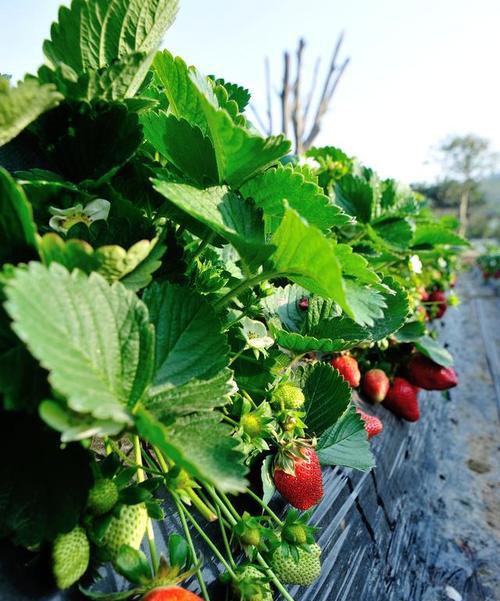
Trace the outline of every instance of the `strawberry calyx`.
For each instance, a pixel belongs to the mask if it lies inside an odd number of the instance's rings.
[[[308,522],[311,515],[310,511],[301,514],[295,509],[288,510],[281,532],[282,544],[287,544],[297,546],[301,546],[315,543],[314,535],[317,530],[315,527],[309,526]]]
[[[275,457],[274,464],[274,470],[280,470],[292,476],[295,476],[295,467],[297,462],[307,461],[307,458],[304,453],[304,449],[314,449],[316,445],[316,439],[295,439],[291,440],[283,440]]]

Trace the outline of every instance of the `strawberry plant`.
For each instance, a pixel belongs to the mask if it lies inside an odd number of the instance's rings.
[[[426,387],[444,388],[430,373],[451,374],[452,357],[437,341],[426,320],[440,317],[454,298],[444,293],[452,284],[458,249],[467,244],[446,220],[435,220],[422,197],[390,180],[383,180],[335,147],[316,148],[294,157],[284,136],[261,137],[245,113],[250,96],[245,88],[202,73],[158,46],[177,11],[177,0],[76,0],[62,9],[44,45],[46,63],[16,86],[0,78],[1,328],[0,371],[0,428],[5,460],[0,466],[0,535],[34,552],[51,555],[55,583],[62,588],[73,586],[87,571],[87,585],[101,563],[109,562],[132,583],[129,591],[105,594],[84,588],[90,598],[196,599],[179,583],[195,573],[202,598],[210,599],[191,532],[196,532],[223,567],[228,594],[240,599],[271,599],[274,589],[290,601],[285,583],[313,583],[321,569],[320,551],[305,517],[292,510],[282,520],[269,505],[275,486],[296,508],[307,509],[321,502],[323,487],[320,463],[369,470],[375,465],[367,438],[382,432],[381,422],[356,408],[350,394],[361,382],[365,395],[412,420],[419,416],[415,387],[405,380],[410,410],[396,393],[407,371],[418,386],[415,364],[425,360]],[[163,498],[166,493],[178,514],[184,538],[171,538],[169,563],[157,552],[152,521],[164,519]],[[205,531],[204,520],[218,523],[221,544],[215,544]],[[139,550],[143,537],[148,541],[149,559]],[[260,473],[262,484],[249,486]]]

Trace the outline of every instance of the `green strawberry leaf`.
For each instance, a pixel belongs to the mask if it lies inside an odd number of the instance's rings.
[[[236,102],[239,112],[243,113],[249,102],[251,96],[248,89],[242,87],[236,84],[225,81],[224,79],[219,78],[215,79],[215,83],[219,86],[223,86],[226,90],[229,100]]]
[[[337,183],[336,188],[336,203],[347,213],[363,223],[368,223],[371,221],[374,202],[374,195],[372,187],[365,179],[348,174],[343,176]]]
[[[377,238],[381,240],[388,245],[400,250],[403,250],[408,248],[412,239],[413,233],[413,229],[410,223],[407,219],[395,217],[390,217],[378,220],[372,224],[372,228]]]
[[[133,156],[142,141],[142,134],[137,115],[128,111],[124,104],[113,104],[102,102],[87,103],[79,102],[66,102],[43,116],[36,122],[36,132],[39,142],[39,151],[43,158],[51,164],[51,168],[72,182],[81,182],[89,180],[101,182],[110,177]]]
[[[345,244],[337,244],[334,249],[337,257],[341,265],[343,274],[356,278],[360,281],[370,284],[375,284],[380,282],[380,277],[370,268],[367,260],[362,255],[355,253],[349,245]]]
[[[18,413],[3,413],[0,422],[0,437],[4,448],[11,450],[8,460],[0,461],[0,537],[9,536],[15,544],[27,547],[36,547],[45,541],[52,541],[58,533],[68,532],[76,525],[85,506],[89,490],[93,483],[88,452],[77,444],[70,444],[61,450],[59,437],[48,429],[36,418]]]
[[[278,159],[287,154],[291,144],[281,136],[263,138],[250,131],[243,126],[235,123],[231,114],[220,106],[213,81],[203,76],[193,67],[188,67],[180,57],[174,58],[167,50],[156,55],[153,64],[157,78],[164,88],[169,104],[169,112],[178,118],[187,120],[191,125],[199,127],[204,135],[211,140],[216,156],[218,183],[225,183],[237,187],[256,172],[261,171],[275,163]]]
[[[32,79],[21,83],[13,89],[5,79],[0,78],[0,147],[14,138],[28,125],[35,120],[43,113],[57,106],[63,98],[53,85],[41,85]]]
[[[272,455],[267,455],[264,460],[262,464],[260,472],[263,491],[262,499],[264,503],[268,504],[271,500],[275,492],[276,488],[271,474],[272,472],[272,467],[274,459]]]
[[[309,365],[297,373],[305,396],[305,402],[304,409],[306,413],[305,421],[309,431],[316,436],[321,436],[325,431],[336,423],[346,410],[350,402],[351,396],[351,389],[349,385],[335,369],[328,363],[320,362],[313,365]]]
[[[190,227],[195,219],[194,231],[204,237],[203,229],[200,232],[200,224],[232,244],[244,260],[252,267],[256,267],[263,263],[272,251],[272,247],[265,245],[264,230],[261,216],[258,210],[248,201],[244,200],[224,186],[217,186],[202,190],[186,184],[178,184],[154,178],[153,183],[156,190],[165,197],[170,204],[187,216],[186,226]]]
[[[17,184],[7,171],[0,167],[0,236],[2,242],[0,248],[0,264],[7,262],[14,263],[21,262],[33,257],[36,253],[36,226],[33,220],[32,208],[21,186]]]
[[[78,74],[90,69],[95,70],[102,69],[119,59],[136,52],[149,53],[157,48],[165,32],[175,19],[178,7],[178,0],[89,0],[73,0],[70,9],[64,6],[60,8],[57,23],[52,24],[50,40],[45,41],[43,47],[46,58],[54,68],[61,64],[65,64]]]
[[[306,223],[293,209],[287,209],[280,225],[272,237],[271,243],[277,247],[270,258],[273,270],[278,275],[285,276],[301,286],[324,297],[333,299],[350,315],[355,317],[348,304],[346,298],[340,265],[335,253],[333,243],[323,235],[319,229]]]
[[[419,321],[409,321],[402,326],[395,334],[395,336],[398,342],[412,342],[417,339],[421,337],[425,334],[426,328],[424,323]]]
[[[363,471],[367,471],[374,468],[375,462],[367,437],[363,421],[356,411],[354,406],[350,405],[349,407],[336,423],[325,431],[320,437],[316,448],[319,460],[324,465],[336,465],[354,468]]]
[[[142,438],[156,446],[178,466],[184,469],[194,477],[209,481],[221,490],[229,492],[242,492],[247,484],[244,476],[247,470],[242,463],[244,456],[237,448],[239,443],[231,434],[232,427],[220,422],[221,416],[216,413],[195,414],[179,418],[171,425],[167,427],[160,422],[150,413],[145,409],[139,409],[134,416],[137,430]]]
[[[281,330],[271,324],[270,330],[278,345],[295,353],[300,354],[313,351],[324,352],[336,352],[352,348],[358,344],[359,340],[347,340],[339,338],[323,338]]]
[[[38,71],[38,80],[43,83],[54,84],[58,89],[68,99],[91,101],[96,99],[109,101],[130,99],[134,96],[144,80],[147,74],[153,58],[153,53],[147,54],[138,52],[128,55],[99,70],[91,69],[85,71],[77,77],[73,70],[69,70],[68,65],[58,65],[54,71],[44,64]],[[149,100],[145,107],[149,106]]]
[[[307,291],[299,286],[295,285],[288,285],[284,287],[275,287],[272,294],[262,299],[261,304],[266,315],[271,318],[277,316],[285,328],[290,331],[300,331],[306,315],[306,313],[299,308],[299,301],[303,298],[307,298],[309,295]]]
[[[280,223],[285,211],[284,201],[286,200],[291,208],[295,210],[312,225],[323,231],[327,231],[335,225],[340,226],[352,221],[338,206],[332,204],[330,200],[316,183],[306,181],[303,175],[293,167],[288,165],[271,169],[248,180],[241,188],[241,192],[245,198],[252,198],[257,205],[263,209],[266,226],[266,230],[271,233],[275,231]]]
[[[184,415],[195,412],[210,411],[217,407],[229,403],[231,395],[235,393],[237,388],[233,379],[233,373],[226,367],[214,376],[206,379],[190,379],[185,384],[171,387],[164,387],[158,392],[145,399],[144,404],[150,412],[161,421],[165,421],[170,415]]]
[[[418,338],[413,341],[415,345],[416,349],[436,363],[444,367],[449,367],[453,366],[454,362],[452,355],[436,341],[428,336],[424,336]]]
[[[88,277],[78,270],[71,274],[56,262],[48,268],[32,262],[27,269],[18,269],[6,287],[6,308],[13,321],[12,327],[45,369],[50,372],[49,381],[54,388],[67,397],[68,407],[77,412],[90,414],[98,419],[110,420],[123,424],[131,423],[129,412],[141,398],[151,378],[153,365],[153,328],[149,325],[146,307],[138,298],[119,283],[109,286],[101,276],[95,273]]]
[[[441,225],[433,224],[419,224],[415,230],[411,244],[412,248],[420,247],[424,247],[440,245],[469,246],[469,242],[449,229]]]
[[[218,176],[215,152],[211,142],[197,125],[193,125],[183,118],[178,118],[172,114],[151,111],[140,117],[145,137],[157,152],[170,161],[180,171],[196,183],[202,186],[212,185],[218,183]]]
[[[388,308],[383,294],[377,290],[363,285],[358,280],[350,279],[345,279],[344,282],[346,298],[349,306],[356,316],[356,323],[363,326],[373,327],[377,320],[384,319],[384,309]]]
[[[150,396],[165,393],[174,387],[189,383],[191,385],[176,393],[174,389],[170,392],[173,404],[176,402],[176,394],[182,395],[190,392],[200,394],[204,384],[192,380],[214,380],[210,383],[219,391],[226,388],[218,377],[219,372],[228,365],[229,348],[225,335],[221,333],[221,325],[213,308],[203,296],[190,289],[166,282],[161,284],[153,283],[144,293],[144,301],[149,308],[150,320],[154,325],[156,333],[156,344],[153,382],[149,392]]]

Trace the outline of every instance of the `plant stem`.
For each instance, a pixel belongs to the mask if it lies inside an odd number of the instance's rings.
[[[147,522],[146,531],[153,570],[153,573],[156,574],[159,566],[159,562],[154,537],[154,532],[151,518],[148,517]],[[145,481],[145,474],[142,465],[142,454],[139,436],[134,434],[133,439],[134,452],[136,463],[140,466],[137,471],[137,479],[140,483]]]
[[[211,232],[203,239],[202,239],[197,248],[194,252],[192,256],[190,258],[191,261],[194,261],[203,251],[207,245],[211,243],[215,236],[215,232]]]
[[[231,518],[230,521],[234,524],[241,518],[225,494],[220,492],[221,497],[222,497],[227,505],[227,508],[221,500],[213,487],[207,488],[217,504],[223,512]],[[278,591],[279,591],[286,601],[294,601],[286,589],[279,580],[260,553],[257,553],[256,557],[259,564],[265,569],[266,573],[271,580]]]
[[[296,355],[286,369],[287,372],[291,370],[304,356],[307,353],[302,353],[297,355]]]
[[[196,508],[207,520],[211,522],[216,520],[216,516],[214,512],[198,495],[191,487],[185,489],[188,496]],[[153,449],[159,464],[164,474],[168,473],[169,469],[167,462],[164,457],[160,449],[153,447]]]
[[[278,525],[282,527],[284,523],[270,508],[262,499],[251,490],[247,488],[246,493],[248,494],[257,502],[258,502],[265,511],[275,520]]]
[[[260,553],[257,553],[256,557],[258,562],[263,568],[268,576],[271,580],[276,588],[281,594],[286,601],[295,601],[282,584]]]
[[[215,508],[219,522],[220,529],[222,536],[223,542],[227,556],[230,562],[233,569],[236,569],[236,565],[232,556],[230,546],[227,538],[226,531],[225,527],[222,521],[222,517],[220,508],[217,504]]]
[[[256,409],[258,408],[256,404],[249,394],[244,390],[241,390],[241,392],[246,399],[250,402],[254,409]]]
[[[129,458],[118,446],[115,442],[109,439],[109,443],[111,447],[121,458],[125,463],[131,466],[135,467],[139,467],[139,465],[137,462]],[[145,471],[153,474],[159,476],[164,475],[160,471],[145,467],[145,466],[141,465],[140,467]]]
[[[230,365],[242,355],[249,347],[246,345],[239,351],[230,359],[229,364]]]
[[[225,568],[232,578],[236,578],[234,571],[211,540],[207,535],[184,505],[177,500],[176,504],[178,511],[183,512],[187,517],[197,531],[201,537],[217,558]],[[177,496],[173,495],[175,501]]]
[[[223,419],[228,423],[234,426],[235,427],[239,427],[239,426],[238,422],[237,422],[228,416],[224,414],[223,415]]]
[[[214,305],[215,310],[218,311],[222,310],[232,299],[248,288],[252,287],[265,280],[273,277],[277,274],[271,274],[263,272],[250,278],[243,280],[223,297],[217,301]]]
[[[207,521],[212,522],[217,519],[217,515],[213,511],[199,496],[194,489],[190,488],[186,488],[185,490],[189,498],[193,504],[196,508]]]
[[[186,519],[185,515],[181,508],[179,507],[180,503],[176,497],[173,497],[176,507],[178,511],[180,521],[184,531],[194,562],[197,563],[198,559],[189,528]],[[210,599],[202,573],[200,568],[196,571],[196,575],[202,591],[203,596],[206,601],[210,601]]]

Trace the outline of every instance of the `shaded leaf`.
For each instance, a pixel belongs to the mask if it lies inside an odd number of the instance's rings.
[[[333,368],[329,363],[319,362],[308,366],[299,373],[300,383],[306,398],[304,408],[306,415],[305,420],[308,430],[316,436],[320,436],[324,431],[333,426],[346,410],[350,402],[351,396],[351,388],[338,371]]]
[[[323,433],[318,442],[317,449],[318,458],[323,465],[336,465],[354,468],[363,471],[367,471],[374,467],[375,461],[367,437],[363,421],[352,404],[338,421]]]
[[[41,85],[33,79],[21,83],[12,89],[6,80],[0,77],[0,147],[15,138],[25,127],[35,120],[43,113],[56,106],[63,98],[53,85]]]

